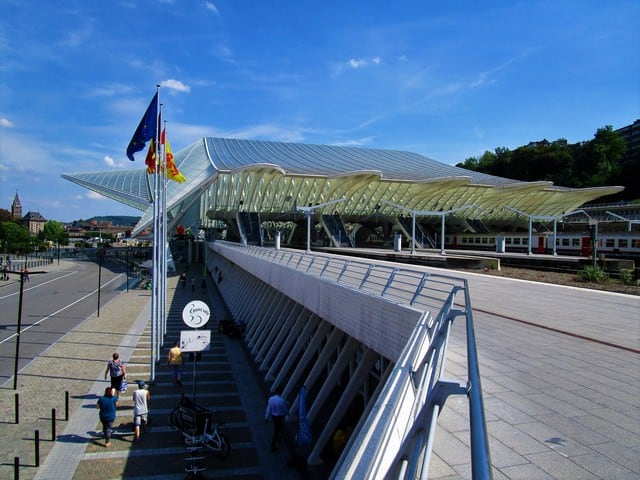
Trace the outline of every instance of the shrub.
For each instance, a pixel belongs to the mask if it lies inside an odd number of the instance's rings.
[[[632,270],[628,269],[620,269],[619,273],[619,277],[622,282],[627,285],[631,285],[633,282],[633,274]]]
[[[596,282],[598,283],[606,281],[608,278],[608,274],[601,268],[597,266],[585,266],[583,270],[580,273],[582,280],[586,282]]]

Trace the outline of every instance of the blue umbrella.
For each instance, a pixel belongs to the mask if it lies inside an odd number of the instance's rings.
[[[306,407],[306,389],[303,385],[300,390],[299,399],[299,416],[298,441],[298,445],[311,444],[312,440],[312,436],[307,416]]]

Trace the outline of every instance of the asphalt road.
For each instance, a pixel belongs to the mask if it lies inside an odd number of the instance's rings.
[[[90,261],[77,260],[64,262],[64,264],[31,269],[30,281],[23,285],[18,371],[83,321],[98,311],[98,264]],[[0,281],[0,386],[5,385],[14,374],[17,339],[18,312],[20,293],[20,282],[14,274],[10,281]],[[104,263],[100,273],[100,306],[104,306],[126,287],[126,275],[121,265]],[[36,274],[34,271],[44,271],[48,273]],[[109,331],[106,324],[105,331]],[[64,372],[63,365],[60,372]]]

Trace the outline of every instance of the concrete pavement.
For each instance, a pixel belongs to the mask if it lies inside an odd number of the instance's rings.
[[[129,382],[150,378],[150,290],[132,289],[101,309],[100,318],[90,317],[21,371],[18,393],[20,400],[20,424],[14,424],[14,392],[8,383],[0,389],[2,456],[0,478],[14,478],[14,457],[20,457],[20,479],[80,479],[144,478],[181,479],[185,477],[186,451],[181,436],[168,425],[168,415],[183,394],[193,396],[193,363],[186,363],[182,390],[172,386],[170,372],[161,361],[156,368],[156,383],[150,386],[153,423],[150,431],[134,444],[131,393],[135,383],[122,396],[116,422],[116,431],[110,449],[105,448],[95,404],[109,382],[102,379],[106,363],[115,350],[126,363]],[[207,478],[299,479],[298,473],[286,465],[290,455],[285,448],[273,453],[269,451],[270,426],[262,420],[266,403],[265,394],[253,375],[253,369],[246,360],[240,343],[217,333],[217,319],[224,315],[224,306],[210,290],[202,291],[198,279],[196,292],[191,291],[190,284],[183,290],[178,284],[178,276],[168,279],[168,314],[167,349],[185,326],[180,317],[186,302],[195,299],[205,300],[212,308],[212,318],[208,326],[213,332],[211,351],[204,353],[195,370],[199,391],[195,392],[197,402],[219,411],[232,445],[231,457],[223,461],[214,454],[205,452],[203,462]],[[35,467],[35,429],[40,432],[40,468]],[[64,421],[64,392],[69,391],[69,421]],[[52,442],[52,408],[56,409],[56,441]]]
[[[495,479],[604,478],[640,478],[640,344],[640,298],[479,276],[470,276],[470,283]],[[110,450],[103,447],[95,402],[107,384],[102,378],[107,359],[117,350],[127,362],[130,381],[150,378],[149,290],[131,290],[104,307],[98,320],[93,315],[20,372],[20,425],[13,424],[14,392],[7,383],[0,390],[1,478],[13,478],[13,457],[20,457],[20,479],[183,479],[186,453],[179,435],[168,426],[167,415],[183,393],[192,395],[192,364],[186,365],[183,391],[171,386],[169,371],[159,365],[156,384],[150,387],[154,425],[138,444],[133,444],[130,391],[124,396],[116,423],[118,432]],[[262,421],[266,396],[239,341],[214,333],[211,349],[196,366],[197,401],[220,411],[233,446],[230,458],[224,461],[211,454],[205,454],[206,478],[265,479],[302,478],[287,466],[288,451],[269,452],[270,427]],[[464,398],[450,398],[440,416],[430,474],[431,478],[454,479],[467,477],[468,423]],[[224,306],[211,289],[191,292],[190,281],[184,291],[173,276],[168,283],[169,325],[167,345],[185,328],[180,317],[183,306],[192,299],[203,299],[211,306],[214,319],[224,316]],[[466,368],[465,338],[454,333],[446,369],[453,375]],[[41,467],[34,467],[34,429],[41,431]],[[51,442],[51,408],[57,409],[57,439]],[[70,391],[70,420],[63,422],[64,392]],[[215,320],[208,326],[215,332]]]

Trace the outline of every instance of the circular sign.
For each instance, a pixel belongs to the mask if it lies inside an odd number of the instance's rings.
[[[206,303],[198,300],[195,300],[188,303],[184,308],[182,312],[182,317],[185,324],[190,327],[195,328],[201,328],[207,323],[210,317],[210,310]]]

